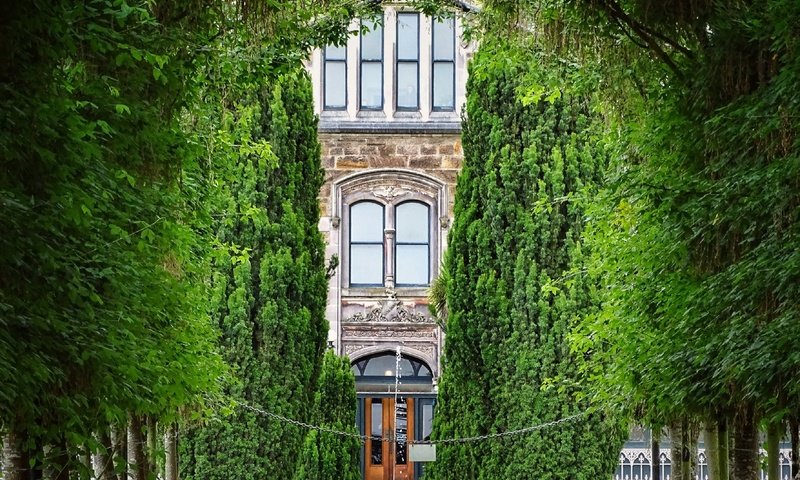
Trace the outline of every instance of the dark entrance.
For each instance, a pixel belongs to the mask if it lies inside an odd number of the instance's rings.
[[[352,367],[355,374],[358,394],[358,424],[362,434],[378,437],[367,441],[362,451],[362,472],[365,480],[414,480],[420,478],[425,465],[413,463],[409,457],[409,443],[430,438],[435,400],[431,370],[424,362],[409,356],[401,356],[397,393],[395,394],[395,371],[398,363],[396,354],[387,352],[357,360]]]

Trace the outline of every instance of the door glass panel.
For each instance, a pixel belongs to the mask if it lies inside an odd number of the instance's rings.
[[[433,405],[429,404],[423,404],[422,407],[422,440],[430,440],[430,436],[432,431],[433,411]]]
[[[397,245],[396,250],[396,283],[399,285],[427,285],[429,280],[428,263],[428,245]]]
[[[395,427],[396,435],[396,451],[395,459],[396,465],[407,465],[407,451],[408,413],[407,404],[405,398],[398,398],[396,408],[396,423]]]
[[[370,446],[371,448],[370,461],[372,465],[381,465],[383,460],[382,449],[382,436],[383,428],[382,424],[383,416],[383,410],[381,400],[377,399],[373,399],[371,405],[371,415]]]

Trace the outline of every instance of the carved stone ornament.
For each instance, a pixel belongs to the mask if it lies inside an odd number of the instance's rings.
[[[341,219],[339,216],[335,216],[331,217],[331,225],[334,229],[338,229],[340,225]]]
[[[392,199],[402,195],[408,194],[412,191],[404,187],[390,186],[383,187],[378,187],[373,189],[372,192],[375,196],[386,199]]]
[[[377,305],[365,313],[358,312],[343,321],[348,322],[359,323],[364,322],[371,323],[388,322],[411,323],[434,323],[434,320],[422,313],[416,312],[409,308],[396,298],[394,291],[388,290],[388,297],[379,301]]]

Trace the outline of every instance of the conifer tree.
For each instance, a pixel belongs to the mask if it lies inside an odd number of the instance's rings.
[[[323,180],[316,131],[317,122],[312,109],[311,83],[303,71],[285,74],[257,95],[258,103],[240,106],[229,112],[228,128],[242,145],[240,156],[220,166],[216,176],[221,186],[218,201],[220,205],[216,229],[222,252],[218,259],[213,280],[221,348],[239,381],[228,390],[233,399],[286,417],[309,421],[327,333],[324,311],[327,287],[323,242],[317,227],[319,216],[317,195]],[[187,433],[182,444],[182,478],[195,480],[268,479],[293,472],[306,432],[296,426],[280,422],[239,405],[228,417],[217,418]]]
[[[319,381],[319,387],[315,396],[313,424],[341,432],[358,433],[355,427],[356,407],[355,381],[348,358],[336,355],[331,349],[325,353]],[[324,431],[311,430],[307,433],[301,460],[294,475],[295,480],[360,480],[359,457],[359,441],[354,437],[348,437]]]
[[[581,262],[580,239],[583,215],[574,197],[600,181],[605,156],[592,145],[584,103],[574,98],[552,98],[525,105],[519,100],[520,79],[531,71],[531,58],[499,41],[486,38],[471,65],[465,121],[463,126],[464,166],[457,185],[454,222],[448,247],[447,336],[444,367],[434,431],[435,438],[451,438],[510,431],[557,420],[580,413],[588,407],[576,399],[579,381],[567,340],[572,320],[593,308],[592,290],[581,275],[565,276]],[[519,436],[461,444],[440,444],[436,462],[427,469],[426,478],[436,480],[478,478],[593,479],[611,476],[623,438],[619,427],[596,416],[584,416],[568,422]]]

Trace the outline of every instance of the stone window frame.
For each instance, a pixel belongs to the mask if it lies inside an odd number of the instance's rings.
[[[446,232],[442,225],[446,225],[446,220],[442,220],[447,204],[447,196],[446,185],[438,179],[428,174],[406,169],[372,169],[344,177],[333,184],[333,212],[334,222],[338,223],[339,289],[343,297],[368,297],[385,296],[388,290],[396,292],[398,296],[426,296],[429,285],[421,286],[396,286],[394,282],[394,243],[388,244],[387,238],[394,235],[394,211],[397,206],[407,201],[417,201],[427,205],[429,209],[429,283],[437,277],[444,247]],[[350,229],[349,206],[361,201],[371,201],[381,204],[384,208],[384,218],[386,222],[384,228],[384,284],[380,286],[350,286],[349,233]]]

